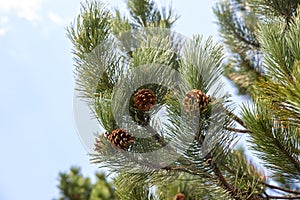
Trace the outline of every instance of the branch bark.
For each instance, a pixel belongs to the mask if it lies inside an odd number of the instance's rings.
[[[242,119],[241,119],[236,115],[232,112],[230,111],[226,111],[226,112],[231,118],[237,122],[243,127],[246,129],[247,129],[247,128],[244,123]]]
[[[280,190],[286,192],[295,194],[299,194],[300,196],[300,191],[290,190],[286,188],[278,187],[280,186],[271,185],[267,183],[263,182],[260,182],[263,184],[268,187],[272,189]]]
[[[212,166],[214,170],[214,172],[218,178],[222,187],[229,191],[230,195],[237,200],[243,200],[240,196],[239,198],[239,193],[240,193],[244,192],[240,190],[231,184],[227,182],[227,181],[221,172],[215,162],[214,164],[213,162]],[[250,195],[252,196],[248,197],[248,200],[265,200],[267,199],[258,195]]]
[[[243,133],[251,133],[251,131],[246,129],[244,130],[227,127],[224,127],[226,130],[234,132]]]
[[[300,195],[294,196],[272,196],[268,195],[268,199],[298,199],[299,200],[300,199]]]

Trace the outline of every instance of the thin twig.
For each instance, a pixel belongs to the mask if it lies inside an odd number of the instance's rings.
[[[242,119],[237,116],[237,115],[230,111],[225,112],[234,120],[240,124],[242,126],[247,129],[247,128],[244,123]]]
[[[284,146],[281,141],[277,138],[273,137],[274,140],[279,149],[284,153],[296,169],[300,174],[300,166],[298,162],[289,152]]]
[[[235,26],[229,25],[230,26],[232,30],[234,35],[240,40],[245,43],[257,48],[260,48],[260,44],[258,42],[254,41],[250,41],[248,40],[240,34],[238,32]]]
[[[216,163],[213,163],[213,168],[215,173],[219,180],[221,184],[225,189],[229,191],[229,193],[235,198],[233,199],[240,200],[244,200],[239,197],[238,196],[239,192],[240,192],[238,188],[237,188],[231,184],[226,181],[228,180],[226,180],[217,166]],[[253,194],[255,195],[252,195],[247,199],[252,200],[265,200],[266,198]]]
[[[234,132],[243,133],[251,133],[251,131],[246,129],[244,130],[227,127],[224,127],[226,130]]]
[[[270,188],[279,190],[290,193],[296,194],[300,194],[300,191],[290,190],[286,188],[278,187],[280,186],[271,185],[267,183],[263,182],[261,182],[261,183]]]
[[[300,195],[294,196],[272,196],[268,195],[268,198],[271,199],[300,199]]]
[[[180,166],[167,166],[160,169],[162,169],[168,171],[177,171],[184,172],[195,175],[199,176],[200,175],[204,178],[211,178],[209,179],[214,178],[208,174],[204,174],[204,173],[200,171],[198,172],[194,170],[190,169],[188,169],[192,166],[190,165],[195,165],[193,164],[189,165],[188,167],[188,165]]]
[[[165,146],[167,144],[164,140],[152,127],[148,125],[148,126],[143,127],[148,131],[148,132],[154,140],[162,146]]]
[[[244,200],[237,195],[241,192],[240,190],[231,184],[227,182],[227,181],[217,166],[217,164],[213,162],[211,162],[211,164],[215,173],[215,174],[220,182],[221,186],[228,191],[235,200]],[[200,175],[203,176],[204,174],[200,172],[200,174],[199,174],[193,170],[190,170],[188,166],[168,166],[163,168],[161,168],[168,171],[171,170],[177,171],[181,171],[196,175]],[[252,200],[265,200],[267,199],[258,195],[252,195],[247,199]],[[213,178],[208,176],[208,177],[205,178]]]

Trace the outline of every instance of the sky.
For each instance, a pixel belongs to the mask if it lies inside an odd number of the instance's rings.
[[[0,105],[0,156],[1,160],[0,169],[0,200],[41,200],[52,199],[58,196],[57,184],[58,172],[66,171],[72,166],[81,166],[83,174],[92,176],[97,169],[96,166],[90,164],[87,150],[82,144],[77,132],[76,120],[74,120],[73,101],[74,88],[73,65],[71,50],[72,46],[66,36],[66,28],[79,12],[81,0],[0,0]],[[174,0],[172,4],[181,17],[177,22],[174,30],[190,38],[194,33],[202,34],[206,37],[212,35],[218,40],[217,26],[212,11],[214,1]],[[123,0],[109,0],[112,5],[124,9],[125,5]],[[171,1],[162,1],[166,3]]]

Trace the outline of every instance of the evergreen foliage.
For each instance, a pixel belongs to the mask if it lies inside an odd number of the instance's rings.
[[[214,7],[226,51],[224,56],[222,45],[212,43],[211,38],[204,40],[201,35],[196,35],[190,40],[172,32],[172,26],[178,17],[171,8],[160,7],[152,0],[128,0],[129,17],[117,10],[113,12],[101,3],[93,1],[82,4],[82,10],[75,22],[68,27],[68,35],[74,46],[75,73],[77,88],[106,132],[97,136],[95,153],[91,155],[91,162],[101,167],[108,167],[110,171],[117,175],[114,181],[116,199],[173,199],[177,193],[182,193],[189,199],[249,199],[253,200],[274,199],[300,199],[300,143],[300,30],[299,1],[293,0],[286,1],[280,0],[265,1],[249,0],[222,0]],[[234,81],[241,91],[250,95],[254,105],[244,105],[240,117],[234,114],[235,108],[228,95],[220,94],[223,86],[219,81],[222,74]],[[151,109],[141,110],[136,107],[134,94],[142,89],[153,92]],[[247,135],[247,146],[252,149],[259,162],[252,161],[243,150],[233,147],[241,134]],[[133,143],[125,144],[126,138],[119,134],[120,138],[106,137],[120,128],[129,134],[133,134]],[[202,110],[189,110],[190,106],[182,106],[182,99],[193,104],[192,95],[196,89],[199,101],[204,105],[195,104]],[[123,150],[117,147],[126,145]],[[83,185],[83,191],[89,190]]]
[[[59,173],[59,183],[58,187],[60,192],[59,200],[100,200],[98,199],[105,200],[111,200],[115,199],[114,194],[114,188],[112,187],[112,183],[108,182],[105,177],[105,174],[101,173],[98,173],[95,175],[97,179],[94,184],[89,178],[83,176],[80,171],[80,168],[75,167],[71,167],[69,173]]]

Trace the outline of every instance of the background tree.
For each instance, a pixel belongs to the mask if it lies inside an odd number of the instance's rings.
[[[110,200],[114,199],[114,190],[111,183],[106,180],[105,174],[101,173],[95,173],[96,181],[94,184],[88,177],[84,177],[81,173],[79,168],[75,167],[71,167],[69,173],[59,173],[59,183],[58,187],[60,192],[59,200],[67,200],[65,199],[72,200]]]
[[[297,14],[297,8],[299,4],[299,0],[277,1],[235,0],[228,0],[224,1],[221,1],[213,8],[218,20],[218,24],[220,28],[220,34],[226,47],[227,54],[224,75],[233,81],[239,89],[241,93],[251,94],[252,87],[260,77],[263,77],[265,73],[265,69],[263,66],[263,58],[261,42],[258,37],[261,34],[258,28],[267,22],[271,23],[275,21],[280,21],[288,26],[292,20],[293,16]]]
[[[94,153],[91,161],[101,167],[107,167],[118,175],[114,180],[114,184],[117,198],[124,199],[289,199],[299,199],[300,163],[299,150],[300,132],[300,61],[300,47],[299,36],[300,32],[299,1],[254,1],[221,1],[214,9],[219,22],[221,34],[226,48],[225,75],[235,82],[241,91],[249,93],[253,101],[253,105],[245,105],[240,117],[233,114],[234,108],[228,96],[218,95],[217,91],[223,87],[217,82],[223,73],[222,59],[224,55],[221,46],[196,35],[189,41],[169,31],[156,28],[171,28],[177,18],[172,9],[161,8],[152,0],[128,0],[129,17],[118,11],[112,12],[98,2],[87,2],[82,5],[81,13],[68,29],[68,35],[74,46],[75,69],[77,88],[106,132],[97,136]],[[140,153],[148,153],[162,148],[171,143],[171,149],[157,158],[164,158],[174,154],[181,155],[168,165],[158,165],[140,156]],[[246,156],[243,150],[233,147],[240,133],[248,136],[248,145],[262,162],[256,163]],[[142,83],[144,79],[154,80],[159,76],[164,77],[165,84],[183,78],[171,89],[155,83],[150,83],[135,87],[134,83]],[[163,120],[156,114],[164,112]],[[115,113],[122,117],[116,120]],[[119,39],[121,43],[116,43],[115,38]]]
[[[240,90],[249,94],[254,104],[253,106],[244,106],[242,116],[246,126],[251,132],[249,135],[249,146],[261,160],[264,166],[268,171],[269,181],[286,189],[292,189],[299,190],[299,176],[292,178],[287,177],[295,173],[299,175],[299,130],[299,120],[293,120],[300,117],[294,113],[299,109],[299,78],[298,74],[299,68],[299,41],[295,38],[299,38],[299,7],[300,1],[282,1],[278,0],[274,1],[259,1],[253,0],[243,1],[222,1],[213,9],[218,19],[221,35],[229,53],[227,58],[225,70],[225,76],[229,77],[240,89]],[[291,164],[293,169],[289,168]]]

